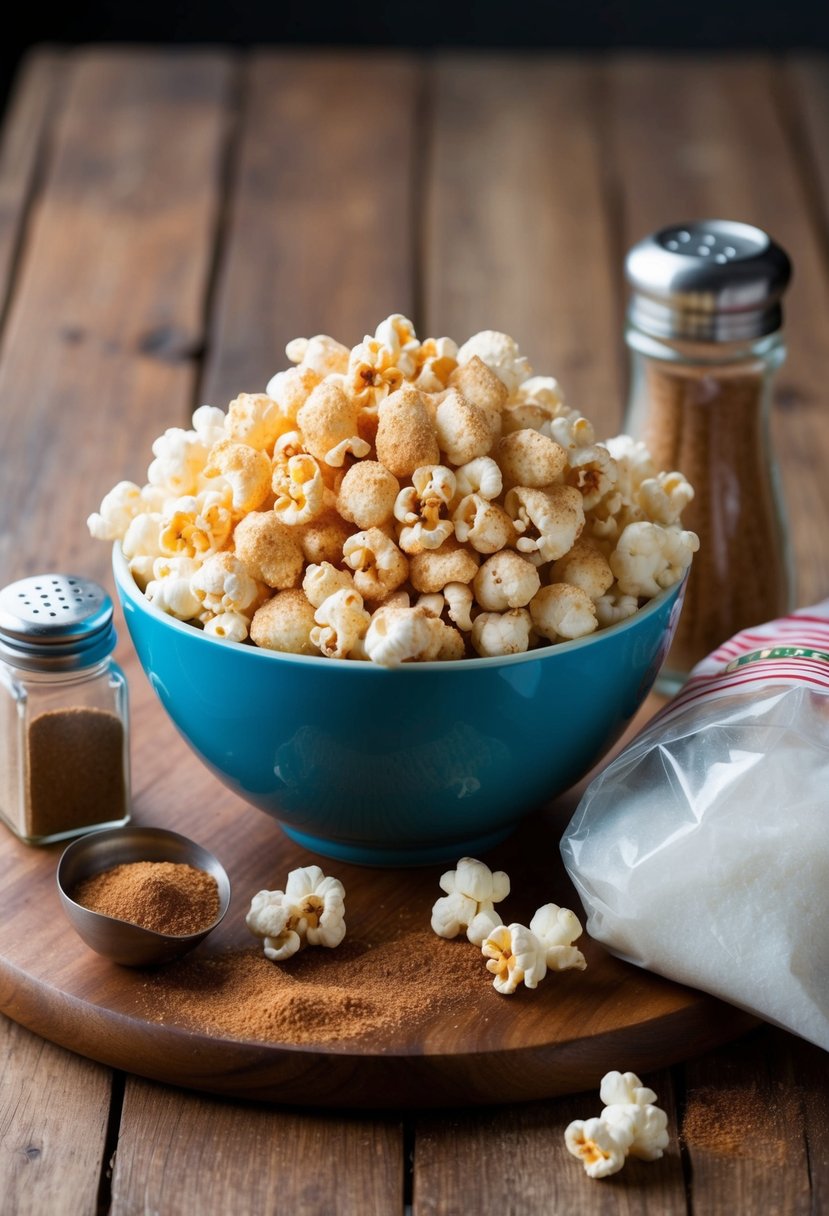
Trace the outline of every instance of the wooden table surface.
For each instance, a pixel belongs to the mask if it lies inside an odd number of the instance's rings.
[[[0,160],[0,581],[48,568],[76,569],[111,585],[107,547],[90,542],[83,521],[112,483],[142,474],[152,439],[169,425],[186,425],[194,406],[262,389],[291,337],[327,331],[352,345],[391,311],[410,315],[420,332],[464,337],[483,327],[515,334],[538,371],[554,374],[603,435],[619,429],[624,387],[622,257],[629,244],[663,223],[718,214],[765,226],[792,254],[796,276],[787,301],[789,359],[778,379],[773,428],[790,514],[801,605],[829,595],[829,426],[826,416],[829,369],[829,63],[817,59],[500,56],[142,50],[38,51],[23,68],[6,120]],[[826,1054],[780,1031],[762,1027],[725,1048],[647,1078],[670,1116],[671,1144],[661,1162],[629,1164],[608,1182],[591,1182],[564,1149],[562,1132],[570,1119],[596,1113],[595,1093],[515,1106],[377,1115],[255,1106],[198,1095],[109,1070],[4,1021],[0,1025],[0,1204],[4,1213],[401,1213],[722,1214],[817,1213],[829,1209],[829,1073]],[[123,631],[118,653],[131,678],[137,809],[175,798],[180,782],[203,783],[207,796],[230,799],[176,738],[137,667]]]

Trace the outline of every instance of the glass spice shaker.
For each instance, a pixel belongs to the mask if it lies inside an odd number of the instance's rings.
[[[129,759],[128,692],[125,676],[110,656],[116,640],[111,599],[99,584],[78,576],[50,573],[22,579],[0,590],[0,814],[12,831],[28,844],[46,844],[98,828],[120,826],[129,820]]]
[[[682,472],[696,492],[682,516],[682,525],[698,533],[701,546],[693,561],[676,636],[657,685],[662,692],[675,692],[698,661],[736,632],[788,613],[794,604],[793,566],[769,430],[773,375],[785,358],[780,300],[792,271],[787,254],[759,228],[729,220],[709,220],[668,227],[645,238],[628,252],[625,267],[631,293],[626,330],[630,359],[630,392],[623,430],[646,443],[659,469]]]

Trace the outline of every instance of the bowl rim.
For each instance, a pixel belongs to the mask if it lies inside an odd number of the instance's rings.
[[[402,671],[434,671],[449,672],[474,671],[515,666],[530,662],[550,661],[553,655],[569,654],[596,644],[602,639],[623,634],[659,612],[666,603],[680,594],[687,580],[691,568],[687,569],[680,580],[651,599],[630,616],[615,624],[607,626],[581,638],[535,648],[519,654],[407,663],[390,668],[371,662],[348,659],[330,659],[323,656],[293,654],[226,640],[210,635],[188,622],[184,622],[160,610],[145,597],[135,581],[119,541],[113,543],[112,568],[117,589],[140,611],[178,632],[201,639],[202,643],[225,649],[231,647],[241,655],[256,656],[242,661],[270,662],[303,666],[312,665],[315,670],[322,664],[323,668],[374,673],[374,677]]]

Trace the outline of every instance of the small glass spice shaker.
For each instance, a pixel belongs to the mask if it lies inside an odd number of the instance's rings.
[[[129,759],[128,692],[125,676],[111,657],[116,640],[111,599],[99,584],[78,576],[50,573],[21,579],[0,590],[0,815],[18,837],[30,844],[46,844],[97,828],[120,826],[129,820]]]
[[[682,525],[698,533],[701,548],[694,558],[677,633],[657,686],[664,692],[676,691],[699,660],[736,632],[788,613],[794,602],[793,566],[769,428],[773,376],[785,358],[780,300],[792,273],[788,256],[765,232],[748,224],[725,220],[708,220],[668,227],[649,236],[629,250],[625,266],[631,292],[625,337],[630,354],[630,393],[623,430],[646,443],[659,469],[682,472],[696,492],[682,516]]]

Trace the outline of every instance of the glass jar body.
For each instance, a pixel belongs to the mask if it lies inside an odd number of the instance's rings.
[[[130,818],[129,714],[127,681],[115,661],[107,658],[91,666],[68,672],[35,671],[14,665],[9,659],[0,660],[0,817],[25,843],[42,845],[69,838],[94,829],[124,825]]]
[[[697,661],[737,632],[788,613],[794,605],[793,566],[776,465],[769,436],[769,420],[774,373],[786,355],[779,331],[747,343],[706,343],[657,340],[630,326],[626,334],[630,355],[630,395],[623,429],[646,444],[658,469],[681,471],[694,488],[695,497],[683,513],[681,524],[699,534],[700,547],[692,566],[678,629],[658,685],[664,691],[676,691]]]

